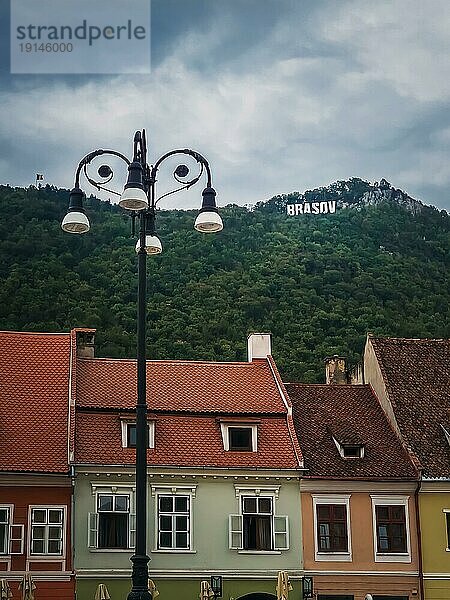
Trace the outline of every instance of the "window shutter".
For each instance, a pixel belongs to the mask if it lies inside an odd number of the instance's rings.
[[[135,547],[136,527],[136,518],[135,514],[130,514],[129,517],[129,545],[130,549]]]
[[[98,519],[98,513],[88,513],[88,548],[97,548]]]
[[[9,526],[9,555],[18,554],[24,554],[24,525],[19,525],[13,524]]]
[[[276,550],[289,550],[289,535],[288,516],[274,516],[274,546]]]
[[[231,514],[229,517],[229,549],[243,549],[243,540],[242,521],[243,523],[242,515],[235,514]]]

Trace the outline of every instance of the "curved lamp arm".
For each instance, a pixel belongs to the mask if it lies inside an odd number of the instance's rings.
[[[99,176],[104,178],[102,182],[94,180],[88,173],[87,166],[97,157],[103,155],[109,155],[118,157],[122,160],[129,166],[131,163],[127,157],[116,151],[99,149],[88,154],[82,158],[77,167],[75,178],[75,188],[80,188],[80,176],[82,169],[87,180],[97,189],[102,189],[106,191],[120,195],[119,193],[104,187],[104,184],[110,182],[114,175],[112,169],[107,165],[100,166],[98,170]]]

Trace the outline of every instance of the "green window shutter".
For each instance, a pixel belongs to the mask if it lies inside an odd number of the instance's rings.
[[[288,516],[274,516],[274,546],[276,550],[289,550],[289,533]]]
[[[130,514],[129,517],[129,546],[130,548],[134,548],[135,546],[136,530],[136,518],[135,514]]]
[[[24,554],[24,525],[20,524],[11,524],[9,527],[9,555]]]
[[[242,519],[242,515],[235,514],[231,514],[229,517],[229,549],[243,549],[243,542]]]
[[[98,520],[98,513],[88,513],[88,548],[97,548]]]

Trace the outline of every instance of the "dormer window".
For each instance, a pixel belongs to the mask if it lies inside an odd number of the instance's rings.
[[[121,420],[122,434],[122,447],[136,448],[136,422],[127,420]],[[147,448],[154,448],[154,422],[148,422],[147,426],[148,430],[148,441]]]
[[[333,435],[333,440],[338,450],[341,457],[347,459],[364,458],[364,443],[353,443],[339,442]]]
[[[257,422],[228,421],[226,422],[221,422],[221,430],[224,448],[225,451],[236,452],[257,452]]]
[[[343,452],[342,456],[345,458],[362,458],[364,454],[364,446],[362,445],[343,445]]]
[[[229,450],[232,451],[251,452],[253,448],[252,447],[252,431],[251,427],[229,427],[228,432]]]

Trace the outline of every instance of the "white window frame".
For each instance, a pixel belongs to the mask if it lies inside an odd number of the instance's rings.
[[[254,487],[235,485],[236,497],[238,501],[238,513],[229,515],[228,534],[229,532],[229,549],[234,550],[242,554],[280,554],[290,549],[289,528],[289,520],[288,516],[282,515],[278,515],[276,510],[279,494],[280,486],[268,486]],[[271,523],[272,543],[272,550],[248,550],[243,548],[243,540],[244,536],[243,531],[243,497],[270,497],[272,501],[272,519]],[[278,545],[276,541],[276,534],[280,535],[284,535],[285,541],[284,545]],[[240,543],[235,543],[235,536],[240,536]],[[238,528],[233,524],[238,523]],[[282,529],[278,526],[283,525]]]
[[[317,495],[313,494],[311,495],[313,502],[313,522],[314,530],[313,530],[315,554],[315,561],[319,562],[323,561],[346,562],[352,562],[352,543],[350,509],[350,502],[351,494],[339,495]],[[347,533],[348,548],[347,551],[327,552],[319,551],[318,542],[318,530],[317,507],[319,505],[337,505],[346,505]]]
[[[5,525],[5,552],[0,554],[0,561],[9,560],[12,555],[20,555],[25,553],[25,526],[22,524],[14,524],[14,504],[8,504],[4,503],[0,505],[0,509],[7,510],[8,512],[8,519]],[[19,542],[20,546],[20,551],[14,551],[13,548],[14,542]]]
[[[35,561],[35,557],[39,557],[39,561],[44,560],[54,561],[58,560],[62,560],[66,558],[66,542],[67,520],[67,506],[63,505],[50,505],[29,505],[28,516],[28,541],[27,548],[28,556],[33,558]],[[51,553],[47,552],[39,553],[32,551],[33,531],[33,526],[44,526],[47,528],[53,526],[60,526],[62,530],[61,547],[61,553]],[[44,523],[46,524],[37,523],[33,523],[32,517],[33,513],[33,510],[46,510],[47,512],[51,510],[62,510],[62,523],[58,524]],[[47,535],[44,539],[48,547],[48,539]]]
[[[0,552],[1,557],[9,556],[11,552],[11,547],[10,543],[11,535],[12,519],[12,515],[13,505],[1,504],[0,506],[0,510],[7,510],[7,521],[4,523],[5,527],[5,537],[4,542],[5,552]]]
[[[224,449],[226,451],[230,451],[229,436],[229,430],[234,428],[245,429],[251,429],[251,437],[252,447],[251,452],[257,452],[258,449],[257,444],[257,424],[253,423],[243,422],[221,422],[221,431]]]
[[[450,552],[450,541],[448,533],[447,523],[447,519],[450,519],[450,509],[443,509],[444,516],[445,522],[444,520],[445,530],[446,545],[445,550],[446,552]]]
[[[135,546],[135,537],[136,533],[134,508],[135,506],[135,486],[120,484],[115,485],[107,484],[92,484],[92,490],[94,511],[88,513],[87,528],[87,546],[89,551],[95,553],[129,553]],[[127,548],[98,548],[99,529],[98,524],[99,520],[98,503],[98,497],[104,495],[123,496],[128,496],[129,500],[128,523]]]
[[[373,538],[374,558],[375,562],[386,562],[411,563],[410,523],[409,512],[409,502],[410,496],[398,496],[376,495],[371,495],[372,505]],[[389,506],[391,505],[402,505],[405,509],[406,549],[408,550],[404,553],[394,553],[378,552],[377,543],[376,507],[377,506]]]
[[[135,446],[128,446],[128,426],[132,425],[136,427],[136,420],[121,419],[121,430],[122,446],[123,448],[130,447],[135,448]],[[147,421],[148,433],[148,448],[155,448],[155,421]]]
[[[196,553],[194,546],[194,537],[193,533],[194,527],[194,500],[196,496],[196,491],[197,485],[178,485],[164,484],[156,485],[151,485],[151,494],[154,499],[154,536],[152,553],[185,554]],[[159,496],[188,496],[188,502],[189,511],[188,522],[189,530],[188,543],[188,548],[159,548]]]
[[[357,444],[359,443],[351,444],[343,444],[338,441],[334,436],[332,436],[335,444],[338,450],[341,457],[347,460],[351,460],[364,458],[365,452],[365,448],[364,444]],[[359,451],[359,455],[355,456],[345,456],[345,449],[348,447],[356,447]]]

